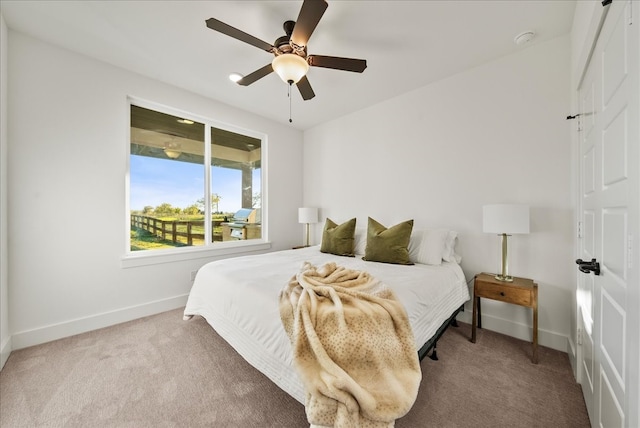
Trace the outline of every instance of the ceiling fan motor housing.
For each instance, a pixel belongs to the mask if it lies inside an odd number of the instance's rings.
[[[284,22],[283,27],[286,35],[280,37],[275,40],[274,45],[277,49],[276,55],[289,53],[293,53],[305,58],[307,57],[307,46],[296,48],[292,45],[291,39],[291,35],[294,29],[295,25],[295,21],[288,20]]]
[[[290,37],[285,35],[280,37],[274,42],[274,45],[280,53],[292,53],[293,49],[290,44],[289,41],[290,41]]]

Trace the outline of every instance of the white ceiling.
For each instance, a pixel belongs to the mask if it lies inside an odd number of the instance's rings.
[[[570,32],[576,0],[418,1],[329,1],[329,6],[309,42],[308,54],[339,56],[367,59],[368,67],[362,74],[312,67],[307,75],[317,97],[304,102],[295,88],[293,92],[293,126],[303,130],[514,52]],[[245,88],[229,81],[230,72],[247,74],[271,62],[271,54],[207,28],[204,20],[213,17],[269,43],[285,33],[282,28],[283,21],[296,20],[302,1],[19,1],[1,0],[0,9],[9,28],[106,62],[194,92],[283,123],[288,123],[289,103],[286,84],[273,73]],[[537,36],[526,45],[516,45],[513,40],[516,35],[527,30],[534,30]]]

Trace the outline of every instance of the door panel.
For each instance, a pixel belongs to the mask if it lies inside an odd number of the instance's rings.
[[[627,146],[628,142],[624,132],[627,128],[627,112],[626,107],[613,120],[603,134],[603,182],[604,186],[612,186],[627,179],[627,167],[628,163],[627,156]]]
[[[606,291],[603,290],[602,309],[602,330],[610,333],[603,336],[601,346],[603,357],[607,362],[607,366],[611,369],[612,373],[615,377],[615,381],[621,392],[624,388],[624,372],[625,368],[624,361],[625,350],[624,337],[626,333],[626,329],[624,309],[617,304]],[[616,335],[611,333],[617,332]]]
[[[593,354],[594,356],[593,348],[592,335],[588,332],[584,335],[583,342],[583,366],[586,383],[583,383],[583,387],[591,394],[593,394],[593,390],[594,363]]]
[[[620,427],[624,426],[624,413],[618,401],[614,397],[612,393],[611,385],[603,370],[601,382],[600,381],[601,389],[599,396],[601,397],[600,404],[601,404],[599,413],[602,427]]]
[[[627,42],[628,26],[625,20],[626,17],[624,13],[619,13],[615,16],[606,18],[611,21],[615,20],[612,31],[605,35],[606,39],[604,47],[601,54],[603,75],[602,81],[603,89],[603,99],[606,105],[616,95],[622,82],[625,81],[628,74],[628,65]]]
[[[583,174],[584,196],[586,197],[593,194],[595,191],[595,173],[596,169],[595,160],[595,148],[591,147],[584,153],[583,158]]]
[[[601,267],[606,267],[609,273],[613,276],[609,281],[616,282],[626,289],[626,276],[625,262],[627,227],[627,222],[628,214],[626,209],[616,209],[603,209],[602,213],[603,233],[606,237],[603,242],[601,261]],[[625,297],[621,295],[617,295],[618,301]]]
[[[580,209],[583,234],[579,242],[578,253],[583,260],[596,259],[600,264],[601,275],[579,273],[578,279],[578,299],[584,332],[578,366],[582,371],[579,375],[592,426],[605,427],[628,427],[638,425],[638,369],[639,363],[638,316],[640,302],[638,298],[638,268],[632,245],[638,238],[640,218],[638,207],[640,184],[637,170],[640,166],[638,120],[638,107],[640,95],[638,72],[640,38],[636,27],[631,25],[632,1],[614,1],[610,6],[591,59],[585,71],[579,97],[582,130],[579,135],[580,177]]]

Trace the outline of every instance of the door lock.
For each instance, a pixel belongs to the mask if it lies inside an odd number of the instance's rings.
[[[591,261],[584,261],[581,259],[577,259],[576,262],[578,265],[579,270],[584,273],[588,274],[593,271],[595,275],[600,275],[600,268],[599,261],[598,263],[594,257]]]

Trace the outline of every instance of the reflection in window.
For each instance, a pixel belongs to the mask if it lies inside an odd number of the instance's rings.
[[[262,140],[216,127],[209,123],[148,109],[131,104],[130,158],[129,163],[130,251],[154,250],[196,246],[219,245],[226,241],[262,238],[261,205],[261,174]],[[205,135],[210,136],[211,145],[207,147]]]
[[[214,218],[216,228],[220,226],[220,235],[214,234],[214,239],[225,241],[253,239],[260,239],[262,235],[261,222],[261,187],[260,183],[261,161],[261,140],[253,138],[216,128],[211,128],[211,187],[215,201],[215,208],[224,201],[230,201],[229,206],[238,206],[239,210],[233,213],[214,212]]]

